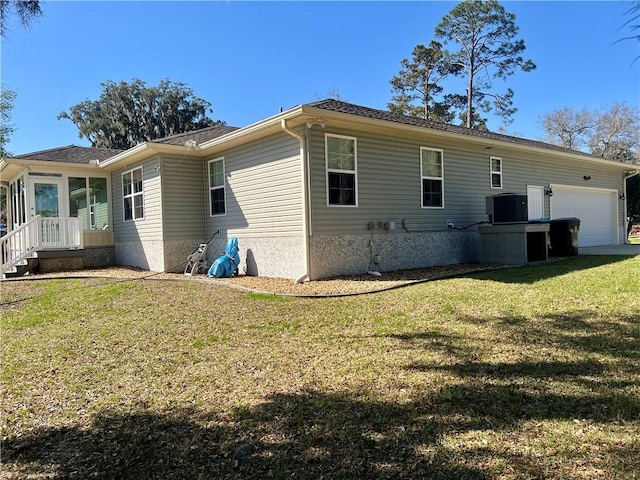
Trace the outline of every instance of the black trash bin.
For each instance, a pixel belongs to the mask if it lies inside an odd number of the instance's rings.
[[[560,257],[578,256],[578,235],[580,224],[580,218],[571,217],[565,218],[554,219],[550,221],[549,242],[550,240],[549,256]]]

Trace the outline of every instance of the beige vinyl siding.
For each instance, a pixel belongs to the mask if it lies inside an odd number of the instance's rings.
[[[485,197],[501,193],[515,193],[526,194],[527,185],[563,184],[622,190],[622,179],[620,170],[614,167],[576,160],[570,160],[554,156],[553,152],[535,153],[522,152],[516,148],[488,147],[486,145],[461,141],[443,140],[429,133],[420,136],[406,134],[396,137],[373,134],[365,131],[334,129],[328,127],[324,130],[317,128],[311,130],[311,164],[312,226],[314,233],[335,235],[367,232],[367,223],[374,221],[396,221],[396,232],[404,231],[403,220],[410,230],[446,230],[448,221],[452,221],[457,228],[487,220]],[[327,206],[324,143],[325,132],[356,137],[358,148],[358,207],[347,208]],[[421,208],[420,146],[443,149],[444,195],[444,209]],[[502,157],[503,187],[499,192],[490,187],[490,156]],[[549,199],[545,196],[545,216],[549,215]],[[582,175],[592,175],[592,181],[585,182]]]
[[[302,215],[303,203],[302,198],[300,148],[299,143],[295,138],[283,133],[227,151],[219,153],[204,161],[205,201],[207,224],[207,232],[213,232],[218,228],[229,236],[276,236],[299,235],[302,231]],[[226,214],[210,217],[209,204],[208,161],[224,157],[226,181],[225,185],[226,205]]]
[[[116,242],[132,242],[148,240],[162,241],[162,198],[160,174],[160,168],[161,160],[159,156],[155,156],[142,163],[131,165],[112,173],[112,188],[114,229]],[[144,219],[123,222],[122,177],[122,173],[143,166]]]
[[[205,217],[206,205],[202,201],[202,191],[207,178],[202,176],[201,160],[197,158],[181,156],[166,156],[162,157],[162,186],[164,233],[164,240],[192,239],[196,241],[205,241]]]

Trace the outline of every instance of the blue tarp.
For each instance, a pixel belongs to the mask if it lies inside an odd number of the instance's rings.
[[[207,277],[224,278],[228,278],[232,277],[240,262],[238,242],[236,237],[231,237],[227,243],[225,249],[225,254],[217,258],[212,265],[207,273]]]

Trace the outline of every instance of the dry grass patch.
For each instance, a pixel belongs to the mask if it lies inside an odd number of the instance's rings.
[[[486,272],[361,297],[300,299],[246,293],[210,284],[180,282],[65,280],[2,283],[2,457],[4,478],[453,478],[637,478],[640,467],[640,296],[640,258],[581,257],[546,265]]]

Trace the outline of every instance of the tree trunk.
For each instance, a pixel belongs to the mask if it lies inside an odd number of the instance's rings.
[[[473,58],[470,59],[469,75],[467,91],[467,106],[466,127],[470,129],[472,125],[473,109],[473,77],[474,67]]]

